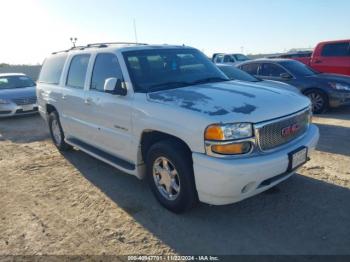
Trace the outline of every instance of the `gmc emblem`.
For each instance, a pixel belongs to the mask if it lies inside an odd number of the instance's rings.
[[[286,137],[294,134],[300,130],[300,125],[298,124],[295,124],[288,126],[282,129],[281,132],[282,137]]]

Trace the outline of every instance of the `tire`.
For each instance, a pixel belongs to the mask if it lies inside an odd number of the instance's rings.
[[[49,114],[48,122],[51,138],[55,146],[61,151],[67,151],[72,149],[72,146],[68,145],[65,141],[64,139],[65,139],[64,133],[62,128],[61,125],[58,114],[56,111],[54,111]]]
[[[146,167],[147,173],[147,179],[150,187],[154,195],[162,206],[175,213],[182,213],[189,210],[195,206],[198,201],[198,195],[195,186],[192,161],[190,153],[185,146],[175,140],[170,139],[158,142],[152,146],[147,153]],[[163,164],[165,159],[168,164]]]
[[[320,114],[325,112],[328,110],[329,104],[327,95],[323,92],[315,89],[307,91],[304,94],[309,97],[312,103],[313,113],[318,114]]]

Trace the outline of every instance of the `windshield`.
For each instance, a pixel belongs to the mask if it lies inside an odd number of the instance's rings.
[[[129,51],[123,53],[131,79],[133,83],[136,92],[152,92],[162,90],[182,87],[191,85],[224,81],[230,81],[204,54],[194,49],[153,49],[151,50]]]
[[[231,80],[236,80],[252,82],[257,82],[261,81],[261,80],[239,69],[232,66],[228,66],[224,65],[225,66],[219,66],[220,70]]]
[[[26,87],[32,87],[36,85],[34,81],[28,77],[27,76],[17,75],[12,75],[10,76],[0,76],[0,90],[3,89],[23,88]]]
[[[291,61],[287,61],[281,62],[282,67],[283,66],[293,74],[293,75],[298,76],[309,76],[314,75],[319,73],[308,66],[298,61],[289,60]]]
[[[234,55],[234,56],[237,61],[246,61],[250,59],[246,56],[241,54],[238,54]]]

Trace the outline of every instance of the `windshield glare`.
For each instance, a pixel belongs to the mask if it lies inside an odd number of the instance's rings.
[[[220,70],[231,80],[236,80],[252,82],[257,82],[262,81],[253,76],[239,69],[232,66],[219,66]]]
[[[314,75],[319,73],[308,66],[298,61],[285,61],[287,62],[282,62],[282,65],[287,69],[294,75],[299,76],[309,76]]]
[[[123,53],[127,66],[128,70],[136,92],[150,92],[174,88],[182,87],[190,85],[213,82],[228,81],[229,79],[202,53],[195,49],[151,49],[153,50],[130,51]]]
[[[20,75],[18,76],[12,75],[14,76],[0,76],[0,89],[9,89],[18,88],[31,87],[35,86],[35,82],[31,79],[29,77]]]

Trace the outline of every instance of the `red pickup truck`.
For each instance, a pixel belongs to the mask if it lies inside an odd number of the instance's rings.
[[[317,71],[324,73],[334,73],[339,74],[350,75],[350,40],[340,40],[336,41],[332,41],[322,42],[317,45],[313,52],[305,52],[287,53],[278,57],[284,58],[288,58],[299,61],[309,66]]]
[[[329,73],[335,73],[339,74],[350,75],[350,40],[341,40],[337,41],[332,41],[322,42],[317,45],[313,53],[309,62],[309,66],[316,70],[320,72]]]

